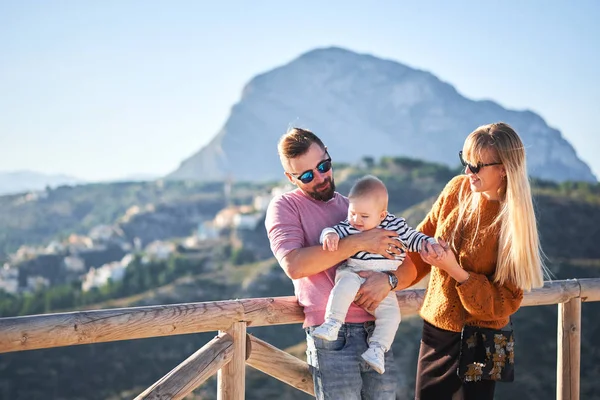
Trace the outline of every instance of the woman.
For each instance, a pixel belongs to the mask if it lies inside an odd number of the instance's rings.
[[[436,258],[429,245],[425,245],[421,253],[410,253],[417,271],[416,283],[431,272],[424,302],[420,312],[424,322],[416,379],[416,400],[467,399],[493,399],[495,382],[488,380],[463,383],[457,374],[462,327],[468,325],[498,329],[508,325],[510,315],[517,311],[523,299],[523,292],[543,285],[543,265],[526,166],[524,146],[516,132],[506,123],[496,123],[479,127],[468,136],[459,155],[466,174],[451,179],[427,216],[417,229],[438,239],[447,252],[440,258]]]

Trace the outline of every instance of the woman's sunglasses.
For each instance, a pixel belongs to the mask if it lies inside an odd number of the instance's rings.
[[[463,152],[459,150],[459,156],[461,163],[463,167],[467,167],[470,169],[472,173],[477,174],[481,169],[482,168],[486,166],[500,165],[503,163],[499,162],[491,163],[484,164],[479,162],[476,166],[471,164],[467,162],[463,159]]]
[[[300,181],[304,184],[310,183],[314,178],[314,174],[313,170],[308,170],[300,174],[296,174],[288,173],[293,177]],[[328,158],[320,162],[316,167],[316,169],[319,173],[324,174],[330,170],[332,166],[331,159],[328,153],[326,153]]]

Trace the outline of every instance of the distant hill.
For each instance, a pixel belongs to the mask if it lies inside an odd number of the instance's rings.
[[[0,387],[5,398],[102,399],[132,399],[209,341],[215,333],[159,338],[0,354]],[[600,184],[534,181],[535,202],[543,244],[555,279],[600,277],[600,247],[596,244],[600,231]],[[200,267],[172,282],[128,297],[110,299],[91,308],[103,308],[290,295],[294,294],[291,282],[272,258],[251,264],[233,265],[227,262],[225,255],[219,255],[205,270]],[[517,346],[515,383],[499,385],[497,399],[545,400],[554,397],[556,380],[556,306],[526,307],[516,314],[514,321]],[[407,218],[415,226],[428,210],[432,200],[456,171],[442,165],[398,157],[382,159],[370,165],[351,165],[335,167],[340,189],[345,192],[355,177],[371,172],[384,180],[391,194],[390,210]],[[49,196],[48,203],[39,203],[35,219],[42,219],[48,212],[70,204],[74,212],[95,199],[112,199],[85,213],[84,219],[97,220],[108,217],[100,212],[111,203],[114,211],[124,205],[151,199],[161,199],[161,215],[182,203],[187,211],[186,199],[203,188],[172,181],[161,188],[155,183],[87,185],[68,191],[64,188]],[[582,324],[581,399],[600,400],[600,382],[597,378],[597,362],[600,356],[600,303],[582,305]],[[395,359],[400,366],[398,399],[412,399],[421,323],[418,318],[406,318],[401,324],[394,345]],[[307,395],[249,368],[246,399],[310,399]],[[282,349],[290,348],[299,358],[304,358],[303,331],[299,324],[256,328],[250,327],[249,332]],[[195,399],[216,399],[215,379],[195,392]],[[45,230],[60,218],[55,214],[47,221],[38,221]],[[158,279],[169,267],[170,261],[165,268],[149,274]],[[49,303],[53,297],[42,292],[38,298]],[[259,226],[255,236],[265,236],[264,227]],[[18,213],[14,205],[6,209],[7,214]],[[202,189],[209,193],[218,187],[207,185]],[[73,216],[68,217],[69,226],[75,226]],[[268,245],[262,239],[255,244]],[[4,201],[15,197],[0,197]],[[147,225],[141,222],[138,229]]]
[[[46,174],[32,171],[23,170],[19,171],[0,172],[0,195],[42,190],[48,187],[56,187],[62,185],[72,185],[84,183],[82,179],[66,175],[58,174]]]
[[[333,47],[313,50],[284,65],[254,77],[244,88],[239,102],[233,106],[224,126],[207,145],[182,162],[179,168],[168,175],[168,179],[209,181],[233,178],[238,181],[255,181],[279,179],[283,172],[276,153],[276,142],[289,126],[306,127],[316,132],[328,144],[333,161],[353,163],[364,157],[401,156],[441,163],[450,167],[459,166],[458,153],[467,134],[480,125],[500,121],[508,122],[520,133],[527,148],[529,172],[536,177],[559,182],[568,180],[596,182],[596,177],[558,130],[549,126],[542,117],[531,111],[508,110],[493,101],[467,99],[451,85],[442,81],[432,73],[412,68],[397,62]]]
[[[153,240],[191,234],[200,221],[213,218],[216,213],[226,205],[223,183],[160,181],[150,182],[124,182],[102,183],[60,187],[46,191],[41,195],[14,195],[0,196],[0,260],[23,244],[44,244],[72,233],[85,234],[93,227],[100,224],[118,224],[128,238],[139,237],[146,243]],[[336,183],[340,192],[347,194],[354,180],[364,174],[374,174],[386,182],[390,195],[389,210],[398,213],[438,194],[451,177],[460,172],[443,165],[402,157],[385,157],[368,164],[361,162],[354,164],[335,164]],[[594,199],[600,199],[600,184],[582,183],[556,183],[535,181],[535,192],[540,212],[571,204],[560,212],[551,211],[557,216],[546,223],[555,225],[553,232],[561,232],[565,227],[581,239],[571,247],[574,257],[577,249],[598,248],[593,243],[594,237],[600,237],[600,215],[595,214]],[[275,183],[239,183],[233,185],[231,200],[236,204],[251,204],[254,195],[267,193]],[[132,205],[141,209],[131,218],[121,219]],[[427,206],[422,206],[411,223],[417,224],[427,210]],[[552,242],[553,246],[561,246],[560,234]],[[582,209],[589,209],[589,215],[578,211]],[[574,215],[567,211],[573,208]],[[416,212],[412,208],[408,214]]]
[[[127,234],[139,236],[146,242],[145,238],[154,235],[158,238],[189,235],[196,228],[199,221],[204,218],[212,218],[216,212],[224,206],[225,202],[222,184],[170,182],[157,181],[153,182],[122,182],[89,184],[74,186],[62,186],[35,194],[24,194],[0,196],[0,260],[23,244],[38,245],[47,245],[51,240],[63,238],[72,233],[85,234],[96,225],[120,223]],[[118,221],[131,206],[138,206],[140,211],[126,222]]]

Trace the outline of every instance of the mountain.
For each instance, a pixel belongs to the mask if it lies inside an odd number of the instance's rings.
[[[454,167],[458,165],[458,153],[466,136],[478,126],[504,120],[518,131],[527,147],[529,168],[532,176],[555,181],[575,180],[596,182],[596,178],[587,164],[580,160],[573,148],[557,129],[549,127],[542,117],[530,111],[507,110],[493,101],[467,99],[451,85],[442,81],[429,72],[418,70],[396,62],[333,47],[310,51],[287,64],[253,78],[244,88],[239,102],[233,106],[229,117],[224,126],[208,144],[181,164],[179,168],[166,177],[172,179],[212,181],[229,178],[245,181],[260,181],[281,179],[282,173],[276,150],[277,139],[291,126],[309,128],[319,135],[329,147],[332,158],[339,162],[355,162],[366,156],[404,156],[441,163]]]
[[[59,174],[45,174],[37,172],[25,170],[18,171],[0,172],[0,194],[6,194],[19,193],[29,191],[36,191],[45,189],[47,186],[54,187],[62,185],[71,185],[83,183],[83,180],[70,176]]]

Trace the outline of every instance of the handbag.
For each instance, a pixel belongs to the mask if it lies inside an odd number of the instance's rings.
[[[514,382],[514,334],[511,321],[509,328],[497,329],[485,328],[465,325],[462,330],[461,335],[461,345],[457,373],[463,382],[475,382],[483,380],[491,380],[499,382]]]
[[[483,380],[490,380],[500,382],[514,382],[514,333],[511,318],[510,325],[499,329],[486,328],[467,325],[462,326],[459,359],[457,373],[462,382],[475,382]],[[462,229],[461,230],[459,249],[463,243]]]

